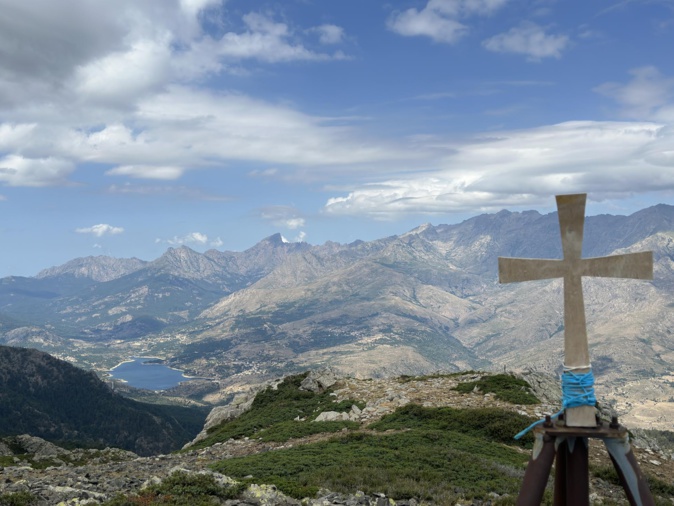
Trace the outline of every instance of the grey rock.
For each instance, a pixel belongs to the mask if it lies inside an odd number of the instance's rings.
[[[534,395],[545,404],[560,404],[562,396],[560,379],[552,375],[530,370],[514,375],[525,380],[531,385],[531,389]]]
[[[67,454],[68,451],[42,439],[41,438],[28,435],[20,435],[15,438],[16,442],[24,449],[26,453],[33,454],[35,459],[54,457]]]
[[[327,411],[319,414],[314,421],[319,422],[339,421],[344,419],[345,414],[348,420],[348,414],[332,411]]]
[[[13,453],[9,447],[4,443],[0,441],[0,457],[3,456],[9,456],[13,455]]]
[[[330,367],[319,369],[320,370],[311,371],[307,377],[302,382],[299,389],[315,392],[317,393],[322,392],[334,385],[342,376],[337,371]]]
[[[298,506],[302,503],[286,496],[273,485],[261,485],[251,484],[243,494],[243,499],[248,503],[258,506]]]
[[[256,392],[254,393],[246,393],[237,395],[230,403],[224,406],[218,406],[212,409],[205,421],[204,427],[194,440],[184,445],[183,449],[186,449],[198,442],[207,438],[209,429],[225,422],[236,418],[248,410],[251,406],[254,400]]]

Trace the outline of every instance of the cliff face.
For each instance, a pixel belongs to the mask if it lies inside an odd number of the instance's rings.
[[[94,373],[79,369],[68,363],[36,350],[0,346],[0,436],[28,434],[54,441],[61,441],[101,447],[106,446],[116,446],[144,455],[167,452],[179,448],[200,430],[205,414],[192,409],[144,404],[114,394]]]

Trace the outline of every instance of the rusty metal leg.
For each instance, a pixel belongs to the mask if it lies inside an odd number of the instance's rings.
[[[568,505],[579,506],[589,506],[589,485],[588,452],[588,438],[578,437],[567,439],[567,446],[568,450],[566,462],[566,499]]]
[[[522,486],[516,502],[516,506],[538,506],[541,504],[555,455],[555,438],[547,435],[541,432],[535,432],[535,442],[532,456],[527,466],[523,480]]]
[[[625,437],[620,439],[612,438],[603,439],[627,497],[631,506],[654,506],[655,503],[645,478],[641,472],[637,461],[631,449],[626,434]]]
[[[555,465],[555,472],[554,493],[553,506],[566,506],[566,491],[567,475],[566,475],[568,447],[565,438],[557,438],[557,449]]]

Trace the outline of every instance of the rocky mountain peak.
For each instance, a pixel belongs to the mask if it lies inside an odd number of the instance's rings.
[[[41,279],[69,275],[79,278],[87,278],[99,282],[103,282],[113,280],[136,271],[145,266],[147,262],[136,258],[120,259],[107,256],[87,256],[89,257],[77,258],[62,265],[53,267],[40,271],[35,277]]]
[[[151,263],[150,267],[154,270],[188,278],[202,278],[206,276],[216,275],[220,270],[217,264],[213,260],[198,252],[184,245],[176,248],[170,248],[159,258]]]
[[[410,231],[403,234],[399,237],[404,238],[410,236],[417,235],[421,234],[429,230],[433,229],[433,225],[430,223],[425,223],[415,228]]]
[[[275,233],[259,242],[258,245],[263,245],[261,244],[276,246],[282,246],[286,244],[291,244],[283,235],[279,233]]]

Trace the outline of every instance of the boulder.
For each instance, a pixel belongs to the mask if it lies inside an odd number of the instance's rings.
[[[300,501],[288,497],[278,490],[276,486],[263,484],[264,485],[251,484],[243,494],[243,500],[247,503],[259,506],[300,506]]]
[[[300,386],[300,389],[317,393],[322,392],[334,385],[337,381],[343,377],[343,376],[334,369],[330,367],[312,371],[308,375],[302,382]]]
[[[529,370],[519,374],[514,375],[528,382],[534,395],[544,404],[561,405],[562,392],[561,391],[561,382],[560,378],[544,373]]]
[[[349,420],[349,416],[348,413],[344,413],[333,411],[327,411],[319,414],[314,421],[318,422],[322,422],[337,421]]]
[[[60,455],[64,455],[69,453],[68,451],[40,438],[24,434],[25,435],[16,436],[15,440],[24,450],[27,454],[33,454],[35,459],[56,457]]]
[[[0,442],[0,457],[13,455],[13,453],[10,448],[6,444],[1,441]]]
[[[236,418],[245,412],[250,409],[255,398],[256,393],[243,393],[235,396],[233,400],[228,404],[224,406],[218,406],[212,409],[205,421],[204,427],[194,440],[186,444],[183,449],[189,448],[192,445],[202,440],[207,438],[209,429],[217,426],[225,422]]]

